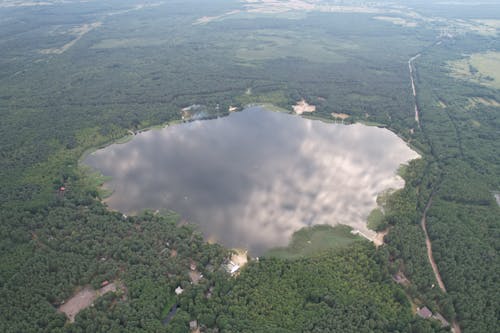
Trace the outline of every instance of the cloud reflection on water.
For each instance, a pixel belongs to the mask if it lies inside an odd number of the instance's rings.
[[[358,124],[348,126],[328,124],[285,114],[251,108],[224,118],[194,122],[142,133],[127,143],[111,145],[89,156],[84,162],[114,178],[107,185],[116,191],[107,201],[110,207],[125,212],[136,212],[146,208],[156,209],[165,208],[175,210],[191,222],[196,223],[208,238],[217,240],[228,247],[246,247],[255,256],[272,247],[286,245],[293,232],[307,225],[344,223],[367,234],[372,234],[366,227],[366,217],[376,205],[376,195],[386,189],[402,187],[403,181],[394,174],[400,164],[419,156],[394,134],[387,130]]]

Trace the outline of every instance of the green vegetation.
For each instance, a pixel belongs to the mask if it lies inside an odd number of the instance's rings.
[[[397,285],[390,283],[390,276],[383,270],[379,260],[384,261],[373,250],[371,245],[366,242],[360,242],[341,251],[327,252],[320,256],[292,261],[272,258],[250,263],[238,278],[223,286],[215,285],[214,294],[209,299],[199,298],[189,306],[189,311],[205,322],[208,328],[216,326],[227,332],[385,332],[408,331],[411,326],[418,326],[411,313],[408,301],[403,291]]]
[[[495,331],[499,316],[493,312],[500,306],[495,290],[495,276],[500,264],[498,253],[498,218],[500,210],[490,191],[500,188],[500,172],[498,136],[500,121],[498,110],[495,106],[480,104],[471,110],[467,106],[467,96],[477,96],[500,100],[500,91],[473,84],[461,84],[449,76],[446,69],[446,60],[462,52],[484,52],[482,40],[464,38],[427,51],[417,63],[419,74],[418,87],[420,91],[418,103],[424,110],[421,115],[424,126],[422,131],[429,143],[429,169],[419,188],[429,197],[433,191],[433,203],[428,213],[428,230],[433,246],[434,255],[449,294],[438,302],[449,315],[455,314],[464,331],[477,332]],[[437,107],[438,100],[445,100],[446,108]],[[492,43],[498,48],[498,39]],[[474,126],[474,122],[480,123],[480,127]],[[421,208],[425,201],[420,201]]]
[[[381,231],[382,230],[387,226],[384,222],[385,221],[383,211],[378,208],[373,210],[372,210],[367,219],[368,227],[373,230],[377,231]]]
[[[463,332],[496,332],[499,320],[499,208],[491,192],[500,191],[499,130],[500,126],[497,63],[489,63],[500,50],[498,37],[463,34],[435,41],[442,28],[439,22],[407,29],[375,19],[369,14],[320,13],[313,12],[270,17],[253,13],[193,26],[201,16],[214,16],[242,6],[231,0],[212,1],[169,1],[157,7],[137,9],[135,1],[71,4],[0,9],[0,332],[187,332],[189,321],[195,319],[208,331],[239,332],[331,331],[354,332],[431,332],[441,330],[429,322],[413,319],[406,293],[415,301],[458,321]],[[406,187],[383,198],[384,215],[372,217],[378,224],[391,226],[385,245],[377,249],[336,228],[320,235],[318,227],[298,232],[289,248],[274,251],[275,257],[251,263],[234,279],[221,268],[229,253],[218,245],[209,245],[189,226],[176,226],[177,215],[145,213],[134,218],[106,210],[97,187],[102,180],[85,175],[76,165],[85,151],[124,137],[129,132],[181,119],[181,108],[194,104],[205,104],[209,116],[223,116],[230,105],[241,107],[248,103],[272,103],[287,110],[302,97],[318,107],[313,117],[331,119],[332,112],[349,114],[349,120],[385,125],[420,151],[423,159],[411,162],[402,174]],[[71,326],[55,308],[78,287],[118,278],[126,284],[126,298],[110,293],[79,314]],[[448,293],[439,291],[427,257],[424,235],[419,224],[424,208],[432,196],[432,204],[427,215],[427,226],[438,266]],[[67,31],[92,22],[103,22],[61,54],[41,54],[40,50],[63,47],[76,37]],[[417,53],[423,54],[414,62],[421,127],[415,123],[407,60]],[[474,54],[465,69],[482,80],[456,80],[449,66],[463,60],[462,54]],[[193,260],[204,277],[199,285],[190,285],[188,271]],[[167,327],[160,323],[167,308],[176,301],[181,307]],[[389,278],[400,270],[412,283],[403,290]],[[489,16],[476,5],[467,15]],[[446,7],[445,16],[464,14]],[[185,292],[177,297],[173,291],[180,285]]]
[[[293,259],[313,257],[328,251],[345,248],[354,242],[363,240],[360,236],[356,236],[350,233],[352,229],[343,225],[338,225],[334,227],[327,225],[316,225],[316,226],[304,228],[294,233],[289,245],[283,248],[276,248],[269,251],[265,254],[265,257],[269,257],[287,259]]]
[[[488,52],[484,53],[475,53],[469,56],[468,58],[454,61],[450,63],[453,76],[458,78],[470,80],[493,88],[500,89],[500,52]]]
[[[267,29],[268,30],[253,30],[251,34],[242,40],[240,46],[235,52],[237,57],[246,62],[256,62],[275,59],[286,58],[292,56],[310,60],[316,62],[345,62],[346,59],[342,56],[341,50],[355,49],[357,46],[348,41],[333,38],[327,35],[321,35],[321,31],[317,31],[304,33],[299,33],[287,31]]]

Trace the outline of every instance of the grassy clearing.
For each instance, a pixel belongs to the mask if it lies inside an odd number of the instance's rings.
[[[283,110],[277,105],[286,105],[290,102],[283,91],[273,91],[268,93],[260,94],[253,94],[251,89],[249,88],[246,93],[236,98],[237,103],[244,106],[253,104],[264,105],[268,108],[272,106],[272,108],[278,110]],[[286,111],[291,112],[291,109]]]
[[[79,167],[80,174],[81,174],[79,186],[89,189],[97,189],[99,197],[103,199],[107,198],[112,195],[113,191],[109,189],[106,189],[103,185],[112,179],[112,177],[103,175],[87,166],[80,164]]]
[[[286,259],[296,259],[316,256],[328,250],[345,248],[345,247],[354,242],[361,241],[362,237],[351,234],[351,228],[344,225],[338,225],[333,227],[328,225],[315,225],[317,226],[303,228],[293,234],[290,244],[286,247],[272,249],[265,254],[266,257],[274,257]]]
[[[290,56],[307,59],[316,62],[325,62],[329,63],[336,62],[342,62],[346,60],[341,51],[356,48],[358,46],[350,42],[339,40],[324,39],[316,36],[270,30],[259,30],[254,33],[241,40],[239,47],[236,48],[236,57],[246,61],[262,61],[290,57]]]
[[[467,58],[449,63],[452,76],[457,78],[469,80],[484,85],[489,86],[496,89],[500,89],[500,52],[489,52],[485,53],[476,53]]]
[[[142,47],[159,46],[165,44],[167,40],[148,38],[125,38],[119,39],[105,39],[100,41],[92,46],[93,49],[103,49],[124,48]]]
[[[487,106],[500,107],[500,103],[493,99],[481,97],[471,97],[473,98],[469,98],[469,103],[467,107],[467,109],[472,109],[476,107],[481,104]]]

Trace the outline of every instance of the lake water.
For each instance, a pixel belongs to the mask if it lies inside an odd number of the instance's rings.
[[[257,106],[222,118],[190,122],[138,134],[128,143],[111,145],[87,156],[83,162],[113,179],[104,185],[115,192],[106,200],[109,207],[131,215],[145,209],[170,209],[177,212],[190,223],[197,224],[208,240],[216,241],[226,246],[249,249],[251,255],[259,255],[273,247],[286,245],[293,233],[303,227],[318,224],[348,224],[371,238],[375,234],[366,228],[366,217],[376,205],[377,194],[389,188],[401,188],[405,182],[395,174],[399,165],[419,156],[389,130],[359,124],[351,125],[330,124],[284,113],[267,111]]]

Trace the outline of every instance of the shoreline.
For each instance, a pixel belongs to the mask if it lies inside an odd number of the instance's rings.
[[[162,130],[169,126],[178,125],[186,122],[178,119],[157,125],[153,125],[135,131],[127,130],[128,134],[117,139],[108,141],[98,146],[94,146],[86,149],[78,161],[77,167],[86,177],[91,178],[93,182],[97,181],[101,184],[96,186],[97,190],[105,193],[103,196],[100,192],[99,201],[105,206],[108,211],[117,212],[133,216],[139,214],[138,212],[128,213],[122,212],[110,207],[108,203],[110,198],[114,193],[113,189],[106,188],[106,184],[112,179],[103,175],[97,170],[88,165],[84,164],[84,160],[91,154],[99,150],[110,146],[114,144],[124,144],[133,139],[136,135],[153,130]],[[412,160],[422,158],[422,154],[414,147],[399,133],[389,127],[382,124],[368,124],[353,118],[354,122],[340,125],[355,125],[357,124],[370,127],[375,126],[382,129],[386,129],[394,134],[406,144],[417,156],[399,165],[395,172],[394,176],[403,182],[401,187],[386,189],[377,194],[376,199],[388,190],[396,191],[404,188],[407,184],[401,174],[401,170]],[[281,107],[266,103],[251,103],[246,105],[240,110],[235,112],[241,112],[249,108],[253,108],[257,107],[272,112],[279,112],[302,117],[306,119],[320,121],[329,124],[336,124],[332,120],[319,117],[310,113],[304,114],[297,114],[290,110],[285,109]],[[364,218],[364,228],[348,225],[352,228],[353,234],[358,234],[378,247],[384,244],[383,239],[388,232],[387,230],[380,232],[373,230],[368,227],[368,218]],[[340,223],[330,224],[333,227],[337,225],[347,225]],[[372,209],[380,208],[379,204]],[[293,231],[296,232],[301,229]]]

